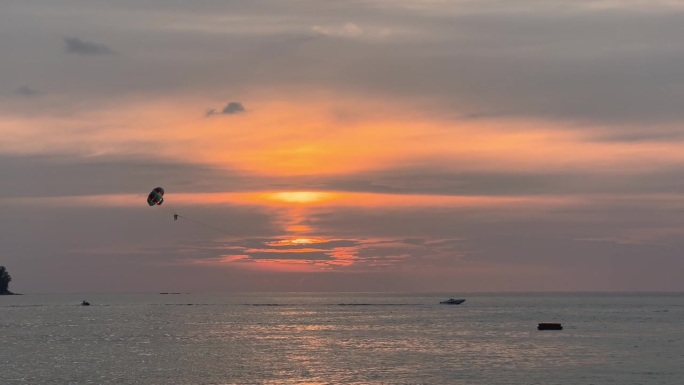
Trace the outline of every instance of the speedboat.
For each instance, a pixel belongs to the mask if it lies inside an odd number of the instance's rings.
[[[465,302],[465,299],[458,299],[450,298],[449,300],[441,301],[440,304],[444,304],[457,305],[462,303]]]

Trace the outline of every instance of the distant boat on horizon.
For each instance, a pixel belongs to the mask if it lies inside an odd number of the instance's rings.
[[[464,300],[466,299],[458,299],[450,298],[449,300],[441,301],[440,304],[444,304],[455,305],[461,304],[466,301]]]

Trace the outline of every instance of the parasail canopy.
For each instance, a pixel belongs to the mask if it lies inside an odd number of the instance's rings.
[[[149,194],[147,198],[147,202],[149,206],[161,205],[164,201],[163,197],[164,193],[164,189],[161,187],[155,187]]]

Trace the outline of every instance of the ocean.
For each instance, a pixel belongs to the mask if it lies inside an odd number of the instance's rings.
[[[0,296],[0,384],[419,384],[621,384],[684,384],[684,293],[432,293],[428,294],[342,293],[156,294],[69,294]],[[560,322],[564,330],[538,331],[539,322]],[[439,301],[453,297],[467,299],[462,305],[439,305]],[[82,299],[90,302],[91,306],[80,306]]]

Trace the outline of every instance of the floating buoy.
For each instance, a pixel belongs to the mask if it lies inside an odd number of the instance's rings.
[[[538,326],[538,330],[562,330],[563,328],[561,324],[559,323],[539,323]]]

